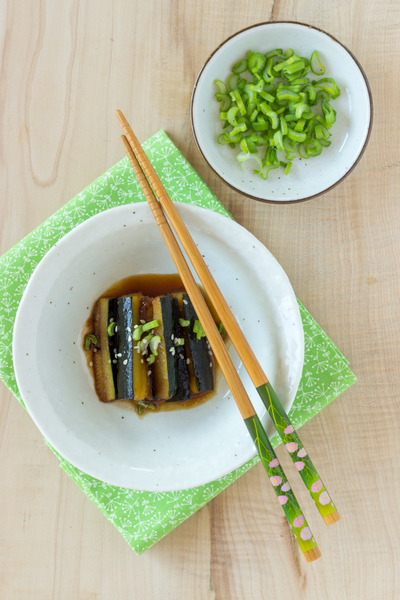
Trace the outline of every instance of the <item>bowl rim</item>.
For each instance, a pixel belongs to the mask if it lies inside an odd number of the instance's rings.
[[[284,205],[295,204],[316,198],[330,191],[340,184],[356,167],[364,153],[369,141],[371,133],[373,121],[373,103],[372,94],[368,79],[365,72],[360,63],[353,53],[341,42],[331,34],[316,26],[296,21],[270,21],[257,23],[244,28],[231,35],[218,45],[203,64],[198,74],[193,87],[190,104],[190,115],[192,130],[197,147],[203,159],[215,174],[228,186],[236,192],[242,195],[257,201],[270,204],[279,204]],[[214,168],[206,158],[200,146],[194,125],[193,108],[195,96],[197,89],[198,83],[202,74],[209,62],[222,46],[232,39],[246,31],[257,27],[277,24],[293,24],[315,30],[326,35],[341,46],[350,56],[354,61],[364,79],[368,94],[370,109],[370,117],[367,129],[367,135],[364,144],[354,162],[351,166],[341,178],[329,187],[316,194],[302,198],[293,200],[275,200],[263,198],[244,192],[225,180]]]

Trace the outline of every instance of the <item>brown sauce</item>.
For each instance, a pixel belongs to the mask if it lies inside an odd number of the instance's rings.
[[[99,297],[104,298],[115,298],[140,291],[144,295],[154,297],[184,290],[182,280],[178,274],[142,274],[122,279],[111,286]],[[218,384],[222,376],[222,373],[214,356],[214,390],[195,396],[188,400],[183,402],[164,402],[159,405],[156,411],[145,410],[141,417],[143,417],[148,413],[153,413],[180,410],[185,410],[199,406],[211,400],[216,394]],[[93,307],[91,313],[83,327],[82,334],[82,347],[86,336],[93,331]],[[136,405],[134,401],[124,400],[114,400],[109,403],[114,404],[120,408],[136,411]],[[199,286],[209,309],[217,325],[219,325],[220,320],[207,294],[203,288]],[[89,351],[85,351],[87,366],[94,380],[93,361],[93,349]]]

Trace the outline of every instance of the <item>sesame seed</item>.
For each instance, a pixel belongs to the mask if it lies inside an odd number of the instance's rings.
[[[142,325],[146,323],[146,321],[142,319],[141,318],[140,322]]]
[[[151,374],[151,370],[148,370],[147,374],[150,376]]]
[[[115,326],[115,327],[114,331],[117,332],[118,330],[118,326]]]
[[[174,334],[171,334],[171,340],[174,340]]]
[[[183,302],[186,306],[188,303],[188,301],[184,299],[183,298]]]
[[[136,323],[134,326],[134,328],[135,330],[138,326]]]
[[[190,364],[190,360],[188,357],[186,360],[186,364],[189,365]]]
[[[181,354],[180,353],[179,357],[182,361],[184,358],[185,357]]]
[[[97,352],[97,348],[94,348],[93,351],[96,352]]]
[[[132,341],[132,337],[130,334],[128,337],[128,342],[131,342]]]
[[[144,359],[141,359],[141,363],[143,364],[144,363]]]
[[[130,334],[132,330],[131,329],[128,325],[126,328],[126,329]]]
[[[89,366],[92,367],[93,367],[93,363],[94,362],[90,361]]]
[[[113,364],[117,364],[118,361],[115,359],[111,362],[113,362]]]
[[[126,358],[123,362],[124,365],[127,365],[128,361]]]
[[[209,366],[212,367],[212,362],[210,362]]]
[[[169,350],[174,357],[175,354],[175,348],[173,347],[172,346]]]
[[[120,353],[116,355],[118,358],[122,357],[122,353]]]

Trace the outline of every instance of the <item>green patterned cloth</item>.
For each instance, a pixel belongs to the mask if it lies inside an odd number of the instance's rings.
[[[144,197],[126,157],[110,169],[3,256],[0,261],[0,377],[16,397],[23,404],[15,379],[12,354],[12,340],[13,326],[18,306],[27,283],[35,268],[47,251],[62,237],[76,226],[99,212],[124,204],[144,201]],[[164,493],[138,491],[116,487],[95,479],[71,465],[52,449],[59,459],[61,466],[120,532],[138,555],[154,544],[218,494],[259,461],[257,456],[225,477],[193,489]],[[305,336],[305,360],[302,378],[290,415],[294,427],[300,427],[356,381],[347,361],[303,306],[299,303]],[[163,131],[159,131],[143,145],[147,154],[173,200],[204,207],[229,217],[228,213]],[[280,442],[276,433],[271,441],[275,448]]]

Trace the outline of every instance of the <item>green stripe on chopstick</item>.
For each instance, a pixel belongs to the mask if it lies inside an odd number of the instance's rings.
[[[283,471],[261,423],[257,415],[254,415],[244,420],[265,469],[288,521],[303,553],[306,553],[318,547],[300,507]]]
[[[274,423],[279,435],[283,442],[303,480],[313,499],[320,514],[324,518],[333,513],[337,510],[328,493],[311,460],[303,446],[299,437],[274,390],[269,382],[256,388],[270,416]]]

